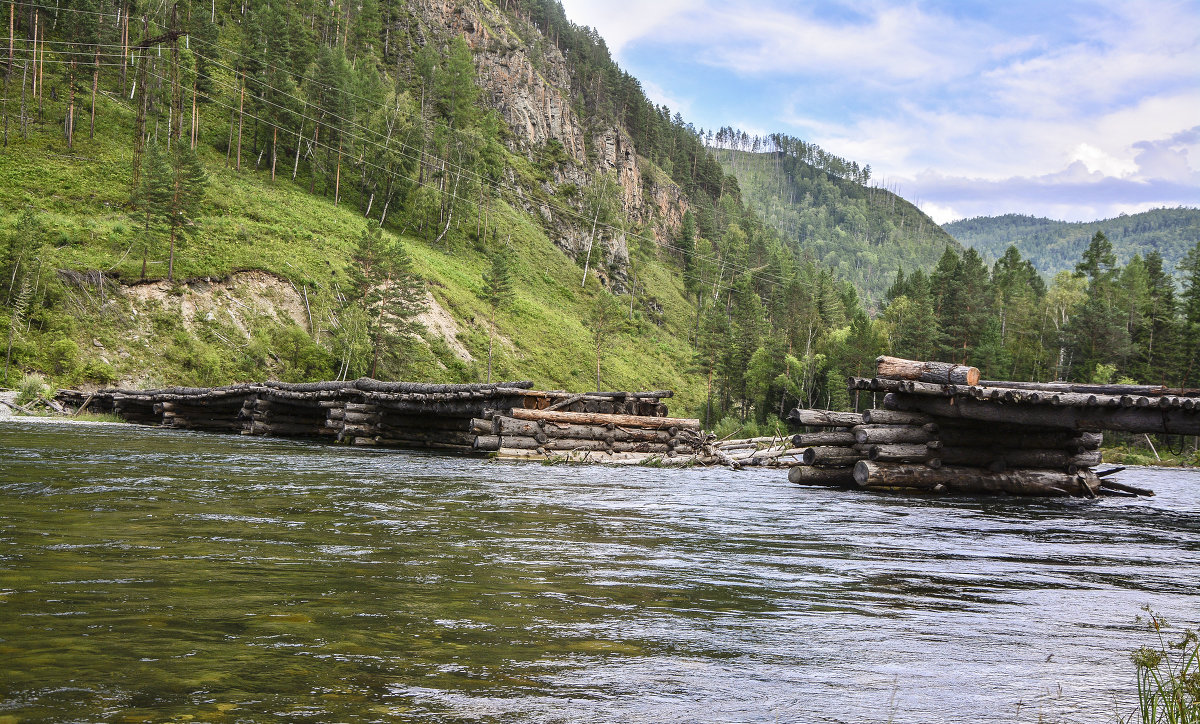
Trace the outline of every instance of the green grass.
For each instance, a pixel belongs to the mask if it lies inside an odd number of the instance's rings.
[[[290,324],[259,315],[248,335],[222,314],[185,326],[180,310],[202,286],[178,283],[160,307],[138,305],[112,285],[104,292],[62,283],[17,337],[14,349],[19,369],[40,371],[62,386],[117,381],[142,385],[212,385],[271,377],[297,380],[331,376],[332,358],[312,370],[279,362]],[[343,204],[309,194],[307,176],[292,182],[282,163],[272,184],[268,169],[253,171],[254,156],[244,150],[242,172],[230,169],[212,143],[223,143],[229,117],[210,107],[203,112],[201,157],[210,180],[203,214],[193,232],[176,247],[176,280],[224,279],[243,270],[263,270],[308,293],[316,329],[311,341],[317,349],[328,346],[327,325],[350,253],[364,226],[353,192],[344,186]],[[68,155],[60,132],[61,110],[48,102],[46,122],[22,139],[10,124],[9,147],[0,150],[0,235],[9,234],[24,207],[35,209],[42,225],[46,269],[102,270],[106,278],[132,284],[141,277],[142,260],[135,244],[144,232],[136,210],[129,206],[132,121],[129,106],[113,97],[102,96],[98,103],[97,138],[88,139],[86,115],[77,118],[76,144]],[[497,239],[510,247],[517,293],[511,305],[498,315],[493,379],[531,379],[539,387],[583,391],[595,388],[595,346],[586,320],[599,295],[608,293],[592,278],[581,288],[582,270],[527,215],[502,202],[493,211]],[[602,362],[602,386],[608,389],[675,389],[672,414],[693,414],[703,401],[703,382],[687,374],[693,352],[686,338],[692,317],[674,261],[652,248],[632,250],[641,287],[628,327],[605,343]],[[435,300],[455,319],[459,340],[475,362],[459,361],[444,342],[430,334],[411,353],[402,374],[407,380],[478,381],[487,373],[487,306],[480,297],[486,257],[480,249],[461,240],[448,248],[405,236],[406,243]],[[166,241],[150,252],[147,278],[160,281],[166,277]],[[532,164],[522,157],[509,158],[519,177],[535,175]],[[51,359],[47,350],[63,338],[75,344]],[[234,293],[222,293],[220,300],[235,310],[239,302]],[[652,318],[646,306],[650,298],[665,310]],[[0,309],[0,330],[8,331],[8,315]],[[471,216],[463,220],[464,230],[476,224]]]
[[[1176,640],[1171,640],[1163,630],[1169,627],[1163,618],[1148,607],[1144,607],[1148,618],[1138,617],[1138,621],[1145,624],[1154,637],[1153,645],[1140,648],[1131,655],[1137,674],[1138,710],[1120,721],[1124,723],[1157,724],[1195,724],[1200,722],[1200,637],[1195,630],[1188,629],[1183,631]]]

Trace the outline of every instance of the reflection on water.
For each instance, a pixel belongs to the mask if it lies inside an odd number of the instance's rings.
[[[1127,652],[1148,641],[1132,619],[1146,603],[1180,624],[1199,621],[1200,471],[1136,470],[1121,479],[1158,490],[1157,498],[1035,501],[914,498],[791,487],[783,473],[541,466],[115,426],[0,423],[0,720],[133,721],[189,718],[199,721],[716,721],[923,722],[1110,721],[1130,703],[1135,679]]]

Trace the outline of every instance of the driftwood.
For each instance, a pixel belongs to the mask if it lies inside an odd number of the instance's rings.
[[[876,376],[882,378],[913,380],[925,382],[975,385],[979,379],[979,370],[973,367],[939,362],[921,362],[880,355],[876,360]]]
[[[1102,488],[1109,488],[1124,492],[1142,496],[1155,496],[1154,491],[1150,489],[1137,487],[1125,484],[1106,478],[1101,478],[1099,483]]]

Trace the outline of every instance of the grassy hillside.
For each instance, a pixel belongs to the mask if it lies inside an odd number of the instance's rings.
[[[338,365],[328,343],[337,323],[339,285],[344,286],[349,256],[365,224],[355,206],[308,194],[304,177],[294,183],[283,173],[272,184],[269,171],[245,162],[240,173],[226,166],[224,154],[203,143],[198,147],[210,182],[194,233],[177,248],[174,284],[165,284],[167,243],[160,237],[149,242],[148,280],[157,281],[164,294],[138,293],[142,262],[139,250],[146,236],[139,208],[130,205],[132,110],[121,101],[101,96],[97,138],[79,134],[69,154],[56,117],[32,128],[26,140],[14,133],[0,155],[0,240],[14,236],[21,213],[29,208],[38,222],[38,287],[31,311],[14,331],[12,370],[42,370],[60,384],[107,383],[209,385],[271,377],[302,380],[333,376]],[[532,379],[540,387],[583,390],[595,388],[595,343],[586,320],[602,296],[611,296],[590,277],[586,288],[580,288],[581,268],[550,241],[539,226],[501,200],[492,210],[497,238],[513,263],[516,297],[498,316],[494,379]],[[677,391],[676,408],[682,412],[699,406],[699,382],[685,374],[693,354],[685,336],[691,316],[678,274],[650,248],[639,248],[639,296],[621,298],[626,326],[603,345],[602,386],[612,388],[670,388]],[[473,359],[464,359],[434,330],[409,347],[403,372],[406,378],[441,381],[479,381],[485,374],[488,341],[487,304],[481,299],[483,271],[488,262],[482,244],[432,244],[407,236],[404,240],[437,305],[453,318],[459,344]],[[246,313],[245,285],[234,283],[246,270],[259,270],[279,279],[277,307],[308,297],[304,314]],[[183,310],[215,295],[218,312],[188,321]],[[210,108],[203,124],[216,128],[223,113]],[[0,327],[7,331],[10,311],[0,307]],[[655,304],[654,322],[642,308],[650,298]],[[512,156],[506,162],[518,167],[528,162]]]
[[[1145,256],[1148,252],[1157,251],[1163,256],[1167,270],[1173,270],[1200,237],[1200,209],[1180,208],[1168,209],[1164,208],[1092,222],[1069,222],[1012,214],[995,217],[981,217],[962,220],[945,225],[944,229],[963,244],[976,249],[989,261],[999,258],[1009,246],[1015,245],[1023,257],[1030,260],[1039,271],[1050,278],[1059,271],[1072,271],[1096,231],[1103,231],[1111,242],[1119,264],[1126,264],[1135,255]]]
[[[947,247],[960,248],[957,242],[914,205],[890,192],[839,177],[781,152],[759,153],[722,149],[715,155],[737,179],[744,199],[789,242],[845,280],[851,281],[867,302],[877,305],[892,282],[898,269],[931,271]]]

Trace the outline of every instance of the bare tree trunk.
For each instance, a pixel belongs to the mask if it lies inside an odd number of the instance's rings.
[[[98,89],[99,65],[99,60],[100,52],[99,45],[97,45],[94,58],[93,84],[92,88],[90,118],[90,139],[94,139],[95,131],[95,112],[96,98]]]
[[[340,197],[340,168],[342,156],[342,148],[340,140],[339,142],[337,162],[335,177],[335,193],[334,202],[336,207],[338,205]]]
[[[277,142],[278,128],[274,126],[273,131],[272,149],[271,164],[271,182],[274,183],[276,174],[277,150]]]
[[[243,80],[240,91],[240,96],[238,116],[237,153],[236,170],[240,171],[242,139],[244,112],[245,77],[243,73]]]
[[[71,61],[69,65],[68,82],[68,109],[64,121],[68,151],[72,150],[73,146],[73,122],[75,91],[75,72],[76,66],[75,61]]]

